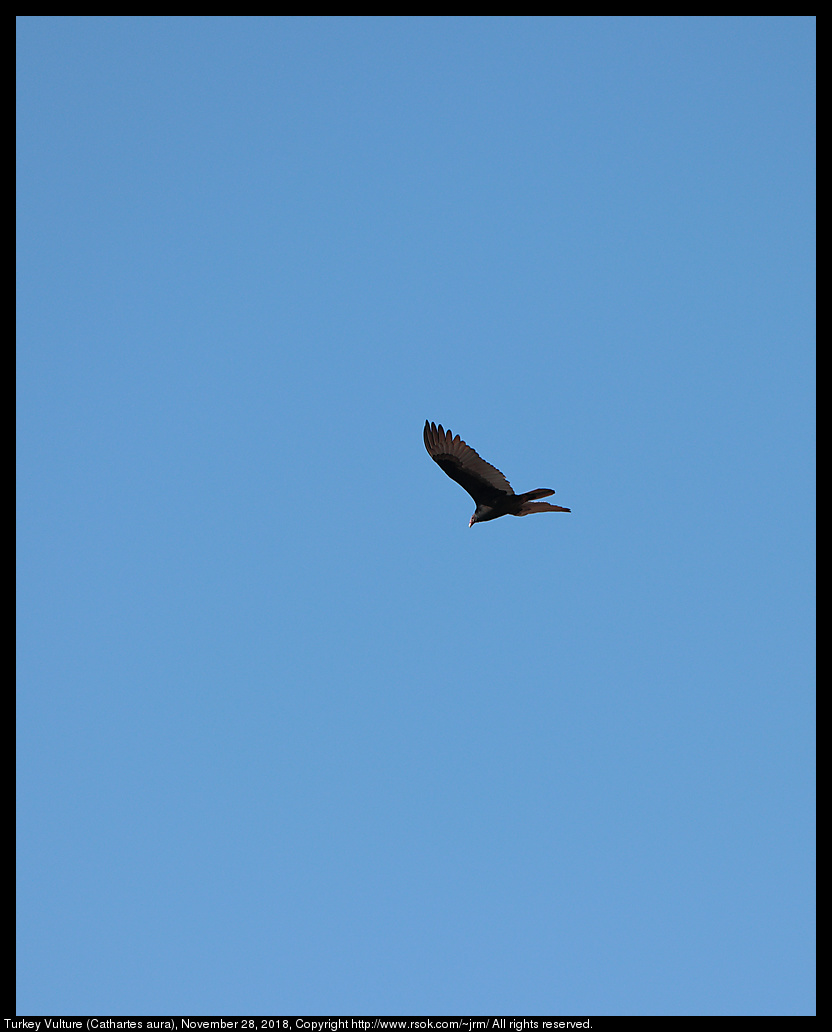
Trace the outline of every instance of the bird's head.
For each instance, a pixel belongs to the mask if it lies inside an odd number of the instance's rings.
[[[484,522],[495,518],[494,514],[495,510],[494,506],[480,502],[474,512],[469,522],[469,528],[477,523]]]

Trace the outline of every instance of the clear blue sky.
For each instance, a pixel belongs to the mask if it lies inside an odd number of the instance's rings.
[[[19,381],[18,1013],[806,1014],[813,1012],[814,22],[812,18],[23,18],[19,19]],[[467,526],[474,502],[427,457],[421,437],[425,418],[454,429],[521,490],[551,486],[571,512]]]

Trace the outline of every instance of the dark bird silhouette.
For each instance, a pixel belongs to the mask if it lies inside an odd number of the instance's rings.
[[[505,515],[523,516],[537,512],[570,512],[570,509],[535,500],[555,494],[553,489],[537,489],[521,495],[516,495],[504,475],[497,469],[484,460],[458,436],[426,420],[424,431],[424,441],[428,453],[447,475],[463,487],[475,501],[476,509],[469,522],[469,528],[475,523],[489,521]]]

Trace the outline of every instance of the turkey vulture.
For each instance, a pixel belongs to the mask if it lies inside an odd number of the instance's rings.
[[[447,475],[463,487],[472,497],[476,504],[476,509],[469,522],[469,528],[475,523],[489,521],[507,514],[522,516],[542,511],[570,512],[570,509],[534,500],[555,494],[553,489],[537,489],[521,495],[516,495],[504,475],[497,469],[485,461],[457,435],[453,436],[450,430],[446,432],[442,427],[426,421],[424,432],[424,441],[428,453]]]

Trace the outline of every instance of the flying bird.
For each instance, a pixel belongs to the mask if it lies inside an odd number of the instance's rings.
[[[502,472],[484,460],[457,435],[453,436],[450,430],[445,431],[442,426],[425,421],[424,440],[428,453],[447,475],[463,487],[475,501],[476,509],[469,522],[469,528],[476,523],[489,521],[505,515],[523,516],[537,512],[570,512],[570,509],[534,500],[553,495],[555,490],[541,488],[517,496]]]

